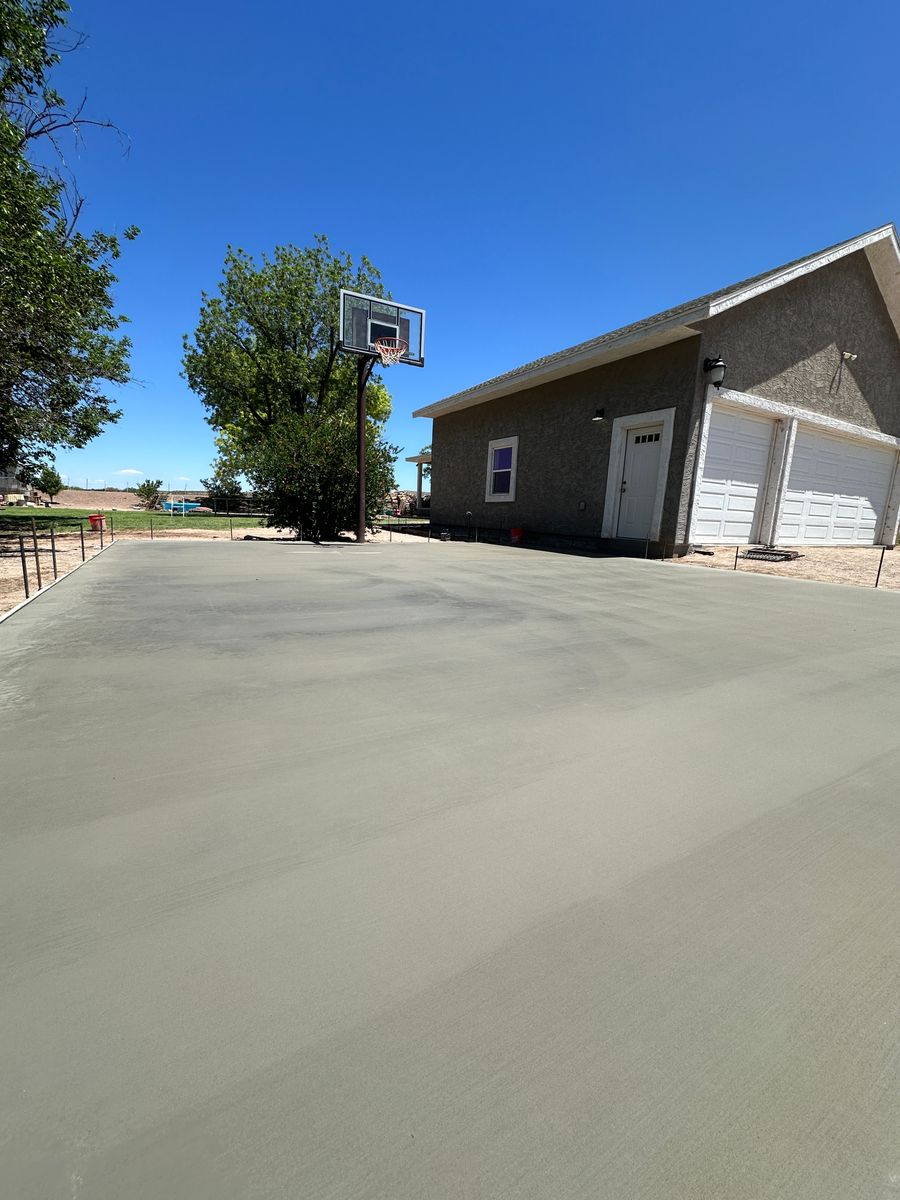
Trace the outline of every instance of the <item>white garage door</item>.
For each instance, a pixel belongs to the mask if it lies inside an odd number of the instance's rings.
[[[779,524],[778,541],[790,544],[872,544],[878,536],[891,482],[896,454],[893,450],[870,445],[800,426],[797,432],[793,456]]]
[[[774,426],[772,419],[714,407],[711,416],[705,460],[695,500],[691,539],[697,542],[727,544],[748,543],[756,538]]]

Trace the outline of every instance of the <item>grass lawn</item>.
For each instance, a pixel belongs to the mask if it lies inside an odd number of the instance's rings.
[[[263,522],[257,517],[231,517],[187,513],[183,515],[136,510],[112,512],[100,509],[106,513],[108,528],[111,523],[116,531],[135,530],[149,530],[151,519],[156,530],[168,526],[175,529],[228,529],[231,519],[234,529],[259,527]],[[4,507],[0,509],[0,524],[19,520],[28,528],[32,517],[44,527],[61,518],[85,518],[98,509]]]

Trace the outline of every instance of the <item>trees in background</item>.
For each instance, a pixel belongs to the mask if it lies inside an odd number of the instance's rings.
[[[62,0],[0,0],[0,464],[16,465],[20,477],[30,482],[58,447],[82,447],[121,415],[104,391],[104,384],[127,382],[130,341],[116,332],[126,318],[113,310],[112,287],[116,280],[111,265],[120,255],[119,238],[102,232],[81,233],[77,226],[83,203],[72,180],[64,171],[61,138],[79,138],[87,125],[109,125],[84,116],[84,100],[72,110],[50,85],[48,77],[65,49],[77,49],[81,42],[67,30],[68,5]],[[122,236],[128,240],[137,235],[132,226]]]
[[[164,482],[160,479],[153,480],[147,479],[135,488],[134,491],[141,503],[141,506],[146,509],[154,509],[160,506],[161,493]]]
[[[51,502],[63,487],[62,478],[52,466],[43,466],[36,475],[33,482],[38,491],[47,495]]]
[[[355,526],[356,482],[356,357],[339,354],[339,292],[342,287],[383,296],[380,274],[365,257],[355,267],[349,255],[331,252],[327,239],[320,234],[309,248],[279,247],[258,263],[241,249],[228,251],[217,296],[203,295],[198,323],[193,336],[185,335],[183,365],[188,385],[203,399],[209,422],[217,432],[219,454],[215,474],[227,478],[245,477],[273,514],[271,523],[325,538]],[[393,481],[393,464],[397,450],[385,441],[382,428],[390,413],[390,396],[379,376],[373,376],[367,388],[367,516],[373,519]]]

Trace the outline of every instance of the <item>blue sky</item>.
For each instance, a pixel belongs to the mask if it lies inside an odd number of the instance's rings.
[[[412,409],[529,360],[896,218],[900,181],[896,137],[900,76],[896,66],[900,8],[889,4],[812,2],[588,4],[433,3],[397,7],[396,15],[350,0],[339,5],[190,0],[139,5],[73,0],[72,24],[90,40],[56,72],[56,85],[72,100],[86,88],[92,114],[112,118],[131,138],[127,157],[112,134],[93,133],[73,165],[88,202],[84,226],[120,230],[134,222],[144,231],[122,254],[117,300],[132,321],[134,383],[119,393],[124,418],[84,450],[59,454],[57,467],[75,483],[121,480],[127,467],[190,487],[208,472],[214,449],[201,404],[180,377],[181,335],[195,326],[201,289],[214,290],[228,242],[259,254],[280,243],[307,244],[319,230],[337,247],[373,259],[395,297],[429,311],[426,369],[395,367],[385,377],[395,399],[388,437],[410,455],[430,440],[430,422],[411,419]],[[397,480],[413,487],[416,469],[400,461]]]

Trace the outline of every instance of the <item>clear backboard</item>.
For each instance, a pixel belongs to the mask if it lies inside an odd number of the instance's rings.
[[[424,366],[425,310],[372,296],[341,289],[340,296],[341,327],[340,346],[345,351],[362,355],[373,355],[379,352],[376,342],[386,339],[383,344],[395,344],[397,349],[396,361],[420,367]]]

